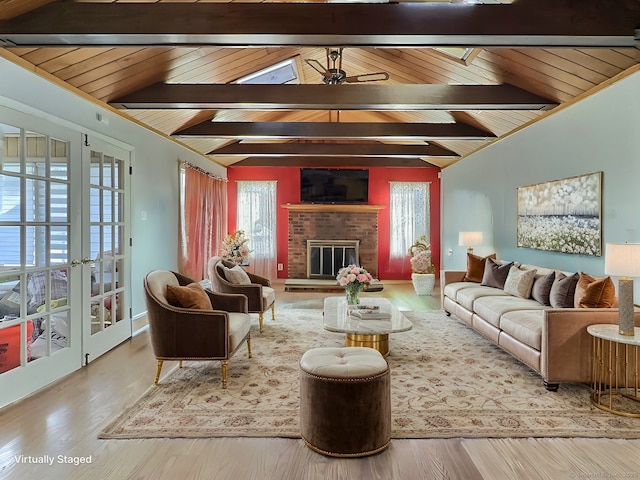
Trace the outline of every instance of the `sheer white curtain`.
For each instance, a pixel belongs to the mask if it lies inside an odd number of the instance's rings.
[[[277,278],[276,249],[276,191],[277,181],[237,181],[237,230],[244,230],[246,235],[249,239],[248,247],[252,250],[251,259],[252,271],[256,274],[270,279]]]
[[[390,258],[403,258],[408,256],[408,249],[422,234],[430,239],[430,223],[429,212],[430,208],[429,191],[429,183],[423,182],[390,182]]]

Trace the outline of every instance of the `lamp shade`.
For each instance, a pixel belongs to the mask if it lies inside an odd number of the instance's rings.
[[[605,264],[604,268],[605,274],[623,277],[640,277],[640,244],[622,243],[607,243],[605,251]]]
[[[458,241],[459,246],[475,246],[482,245],[483,241],[483,232],[459,232],[459,243]]]

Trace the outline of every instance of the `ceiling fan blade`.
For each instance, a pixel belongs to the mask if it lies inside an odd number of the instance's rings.
[[[331,73],[318,61],[314,59],[305,59],[305,62],[311,67],[319,73],[324,76],[326,76],[331,77]]]
[[[373,81],[382,81],[390,79],[388,72],[374,72],[376,73],[371,73],[359,75],[349,76],[344,79],[344,82],[349,83],[353,83]]]

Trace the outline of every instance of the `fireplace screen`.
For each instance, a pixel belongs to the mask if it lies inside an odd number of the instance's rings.
[[[307,240],[307,274],[308,278],[335,278],[340,268],[350,264],[359,264],[359,240]]]

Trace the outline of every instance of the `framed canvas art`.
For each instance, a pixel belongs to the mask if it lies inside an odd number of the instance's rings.
[[[583,175],[526,186],[517,187],[517,246],[521,247],[575,254],[598,256],[602,256],[601,223],[601,203],[602,171]]]

